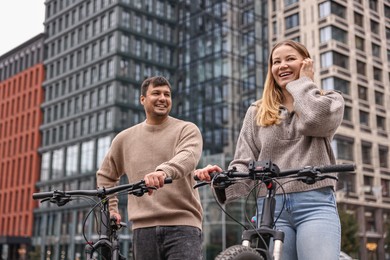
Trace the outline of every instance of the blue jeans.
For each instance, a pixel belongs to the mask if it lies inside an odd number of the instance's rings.
[[[314,259],[323,260],[339,260],[341,237],[341,227],[335,198],[333,190],[329,187],[305,192],[291,193],[285,195],[276,195],[276,205],[275,218],[277,218],[282,210],[284,197],[286,199],[284,209],[276,223],[276,228],[282,230],[285,234],[282,256],[282,260],[310,260]],[[259,197],[258,202],[259,211],[262,210],[263,201]],[[256,217],[260,220],[260,215]]]
[[[143,228],[135,229],[133,232],[133,254],[135,260],[202,260],[202,233],[200,229],[192,226],[157,226],[155,227]]]

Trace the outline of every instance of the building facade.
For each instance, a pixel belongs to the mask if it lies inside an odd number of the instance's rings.
[[[0,57],[0,255],[1,259],[27,259],[27,253],[31,247],[31,239],[34,220],[33,211],[37,204],[30,196],[35,189],[35,183],[39,180],[40,172],[40,158],[38,151],[41,141],[40,127],[42,118],[40,106],[43,101],[43,94],[42,83],[44,79],[43,53],[43,45],[44,35],[40,34],[31,39]]]
[[[206,154],[224,153],[233,154],[233,148],[246,107],[259,93],[263,75],[262,66],[255,66],[263,63],[263,46],[268,44],[259,34],[267,35],[266,30],[260,23],[267,21],[262,17],[266,11],[259,3],[245,3],[238,5],[233,1],[137,1],[123,0],[118,1],[46,1],[45,34],[46,57],[44,62],[47,72],[43,87],[45,91],[45,101],[42,106],[44,116],[42,126],[42,145],[39,150],[42,155],[41,178],[36,187],[41,191],[60,189],[92,189],[96,186],[95,173],[113,137],[120,131],[144,119],[143,110],[139,103],[139,86],[145,77],[156,74],[165,76],[172,82],[174,95],[174,115],[198,124],[205,136]],[[81,231],[86,230],[87,236],[94,237],[93,220],[87,221],[87,227],[82,227],[82,219],[89,213],[85,203],[78,202],[59,208],[55,205],[43,204],[36,211],[34,238],[33,242],[42,257],[56,259],[77,259],[83,257],[84,242]],[[215,119],[216,125],[210,127],[210,122]],[[241,35],[240,30],[245,30],[245,36]],[[129,248],[128,241],[123,247]],[[125,207],[122,214],[126,216]],[[125,232],[124,237],[130,236]]]
[[[307,46],[315,62],[315,80],[324,89],[335,89],[342,92],[346,103],[343,123],[334,138],[333,148],[339,162],[356,163],[357,167],[355,174],[340,175],[339,188],[337,199],[339,206],[355,216],[359,223],[359,233],[360,249],[356,256],[360,259],[389,259],[389,254],[385,250],[385,240],[388,235],[388,224],[390,209],[390,166],[389,161],[390,109],[389,105],[390,97],[390,1],[337,0],[333,1],[308,1],[286,0],[282,1],[272,0],[270,6],[270,44],[286,38],[298,40]]]
[[[389,146],[390,111],[390,5],[389,1],[327,0],[310,1],[284,0],[261,1],[207,0],[46,0],[44,51],[45,79],[43,83],[44,101],[41,105],[43,116],[40,127],[42,136],[38,150],[41,157],[40,176],[35,186],[39,191],[90,189],[96,188],[95,173],[114,136],[120,131],[145,119],[143,109],[139,102],[139,86],[145,77],[158,74],[167,77],[173,85],[173,115],[198,124],[204,138],[204,155],[200,166],[210,162],[225,166],[232,159],[242,120],[249,105],[261,96],[270,46],[283,39],[293,39],[301,42],[307,46],[315,62],[315,81],[325,89],[335,89],[342,92],[346,102],[344,120],[332,143],[338,162],[356,163],[357,169],[354,174],[341,175],[337,195],[339,205],[359,220],[360,251],[356,253],[359,259],[385,259],[386,222],[389,218],[390,188]],[[82,233],[92,239],[97,236],[93,217],[83,224],[91,206],[85,201],[74,201],[63,207],[45,203],[35,210],[32,240],[35,252],[42,259],[83,259],[85,241]],[[240,240],[241,226],[226,216],[216,204],[209,189],[203,187],[201,191],[204,214],[205,259],[212,259],[224,248]],[[245,224],[245,203],[238,202],[225,207],[237,220]],[[14,181],[3,173],[20,158],[12,157],[1,163],[1,185]],[[7,212],[17,191],[0,191],[0,204]],[[5,150],[14,149],[13,141],[20,137],[4,138],[9,131],[2,120],[0,124]],[[131,256],[131,234],[128,230],[121,233],[125,256]],[[126,218],[125,200],[121,201],[122,216]],[[11,106],[12,101],[1,101],[2,109]],[[7,125],[12,124],[7,113],[3,112]],[[12,216],[4,215],[3,221],[14,221]],[[13,76],[0,67],[2,75]],[[8,89],[0,93],[9,98]]]

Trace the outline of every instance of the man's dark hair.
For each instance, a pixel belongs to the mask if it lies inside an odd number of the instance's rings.
[[[158,86],[163,86],[167,85],[171,90],[171,86],[168,80],[165,78],[161,76],[155,76],[145,79],[141,85],[141,95],[145,97],[149,86],[157,87]]]

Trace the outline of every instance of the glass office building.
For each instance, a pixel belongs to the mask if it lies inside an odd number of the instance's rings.
[[[95,173],[114,136],[123,129],[144,120],[143,108],[139,103],[139,87],[144,77],[157,74],[165,76],[172,82],[174,97],[172,115],[196,123],[202,132],[204,139],[204,153],[201,164],[216,163],[225,167],[232,157],[243,117],[249,105],[261,96],[270,45],[287,38],[300,41],[307,46],[315,62],[315,82],[324,89],[335,89],[342,92],[346,102],[344,120],[332,143],[338,162],[355,162],[358,168],[354,174],[340,177],[337,199],[340,206],[355,217],[359,223],[359,259],[383,259],[387,257],[385,250],[386,223],[389,219],[390,187],[389,143],[390,49],[390,3],[384,0],[370,1],[349,0],[317,1],[278,0],[266,1],[241,0],[47,0],[45,23],[45,58],[46,78],[44,82],[45,98],[43,105],[42,144],[39,151],[42,156],[41,178],[36,186],[42,191],[57,189],[90,189],[96,186]],[[35,225],[33,240],[43,259],[81,259],[85,241],[81,237],[82,221],[87,211],[87,204],[73,203],[63,208],[43,204],[35,212]],[[240,240],[241,227],[224,215],[214,201],[208,188],[202,188],[201,192],[204,209],[205,258],[210,259],[224,247]],[[243,222],[244,205],[239,202],[226,207]],[[95,237],[92,218],[85,228],[90,237]],[[124,248],[130,248],[129,239],[124,239]],[[129,232],[122,232],[124,238],[132,237]]]
[[[261,93],[260,85],[264,78],[263,63],[266,56],[267,38],[266,1],[250,1],[239,3],[232,1],[192,1],[88,0],[80,1],[47,0],[46,4],[45,31],[45,55],[46,78],[43,84],[45,99],[43,104],[42,144],[38,151],[42,154],[41,177],[36,187],[41,191],[83,189],[92,189],[96,187],[95,174],[113,138],[118,132],[143,120],[144,116],[143,107],[139,104],[140,84],[145,77],[152,75],[163,75],[171,81],[174,94],[172,115],[197,123],[204,136],[205,155],[226,154],[226,161],[231,158],[242,119],[247,108]],[[90,238],[96,238],[93,217],[83,227],[83,220],[89,210],[88,202],[72,202],[63,207],[45,203],[35,210],[35,227],[32,242],[43,259],[82,259],[85,242],[82,231]],[[129,230],[122,233],[124,253],[128,257],[131,253]],[[216,237],[205,227],[205,237]],[[208,239],[221,250],[220,238],[217,242]],[[123,199],[122,214],[126,217]],[[219,219],[214,225],[222,226]]]

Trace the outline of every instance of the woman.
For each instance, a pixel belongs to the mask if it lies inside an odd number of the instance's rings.
[[[250,106],[246,114],[237,144],[234,159],[230,164],[228,168],[236,167],[238,171],[248,171],[248,163],[252,160],[261,161],[270,160],[282,170],[293,169],[310,165],[315,166],[335,164],[335,158],[331,148],[331,141],[343,118],[344,102],[342,95],[334,91],[323,92],[313,81],[314,71],[313,62],[305,46],[297,42],[286,40],[275,45],[270,54],[268,72],[262,98]],[[341,229],[334,193],[336,181],[332,179],[326,179],[311,185],[287,179],[280,183],[284,187],[277,189],[277,202],[275,216],[278,216],[283,206],[283,200],[286,199],[284,208],[276,224],[277,228],[285,231],[285,241],[282,254],[284,259],[310,260],[315,259],[338,259],[340,251]],[[249,191],[250,187],[237,184],[229,187],[225,190],[225,195],[218,191],[220,202],[227,202],[244,195]],[[195,174],[202,180],[210,180],[209,172],[223,171],[218,165],[209,165],[205,168],[196,170]],[[258,208],[262,209],[262,200],[258,199]],[[284,198],[282,192],[287,193]]]

